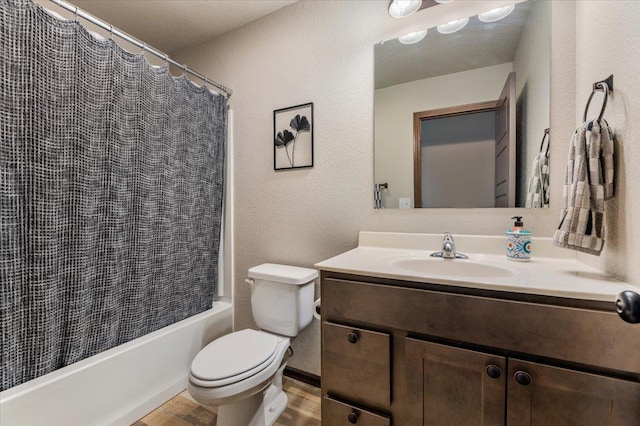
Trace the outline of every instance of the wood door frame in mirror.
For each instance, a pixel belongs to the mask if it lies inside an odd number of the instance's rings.
[[[415,112],[413,115],[413,126],[414,144],[413,155],[414,159],[413,163],[414,167],[414,208],[418,208],[422,207],[422,186],[421,179],[422,175],[421,160],[421,124],[423,120],[435,119],[440,118],[470,114],[484,112],[495,111],[498,105],[497,100],[455,106],[437,109]]]

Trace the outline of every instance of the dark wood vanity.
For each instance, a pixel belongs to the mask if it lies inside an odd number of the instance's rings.
[[[570,299],[393,280],[321,271],[322,323],[322,424],[328,426],[356,424],[367,425],[640,425],[640,325],[626,323],[616,314],[614,303]]]

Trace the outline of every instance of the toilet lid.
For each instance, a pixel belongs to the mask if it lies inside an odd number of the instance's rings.
[[[256,367],[268,365],[274,356],[279,339],[273,335],[250,329],[245,329],[221,337],[208,344],[195,358],[191,366],[191,373],[194,377],[206,381],[215,381],[237,376],[254,369],[260,372],[261,368]]]

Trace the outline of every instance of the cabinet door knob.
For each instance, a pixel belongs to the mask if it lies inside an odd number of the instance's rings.
[[[496,379],[500,377],[501,376],[501,372],[500,368],[495,365],[488,365],[485,370],[489,377]]]
[[[640,294],[632,291],[624,291],[618,295],[616,302],[616,311],[623,320],[630,323],[640,323]]]
[[[348,334],[347,338],[350,343],[355,344],[358,340],[359,336],[357,331],[353,331]]]
[[[532,381],[531,376],[527,373],[523,371],[517,371],[514,376],[516,381],[521,385],[525,386],[529,385]]]
[[[356,424],[358,420],[359,414],[359,412],[355,411],[355,410],[348,414],[347,418],[350,424]]]

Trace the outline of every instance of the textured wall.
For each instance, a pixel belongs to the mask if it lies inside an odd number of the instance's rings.
[[[614,130],[616,143],[616,198],[606,203],[606,237],[605,248],[600,258],[581,254],[579,259],[633,284],[640,284],[640,178],[640,80],[637,75],[640,64],[640,32],[638,24],[640,17],[640,2],[634,0],[622,1],[582,1],[577,4],[577,71],[576,122],[580,122],[593,83],[614,74],[614,91],[607,106],[605,117]],[[595,117],[599,112],[602,96],[595,95],[589,117]]]
[[[386,1],[314,1],[299,2],[210,42],[176,55],[195,69],[216,79],[234,90],[230,103],[235,112],[235,285],[234,297],[236,328],[255,327],[251,315],[249,289],[244,283],[247,268],[265,262],[278,262],[310,267],[316,262],[355,247],[359,230],[424,232],[439,233],[443,232],[502,235],[516,212],[524,214],[526,223],[536,236],[551,236],[558,222],[566,146],[562,142],[552,147],[552,209],[527,211],[512,209],[451,209],[373,210],[373,44],[403,32],[398,26],[411,30],[416,20],[399,21],[389,17]],[[551,127],[559,142],[568,139],[575,124],[575,81],[574,2],[552,2],[553,39]],[[273,145],[272,110],[309,101],[315,102],[315,168],[274,173],[272,166]],[[294,342],[295,354],[290,363],[294,367],[319,375],[320,334],[318,321],[314,321]],[[478,7],[478,2],[454,2],[420,17],[428,27],[459,17],[445,13],[458,7]]]

